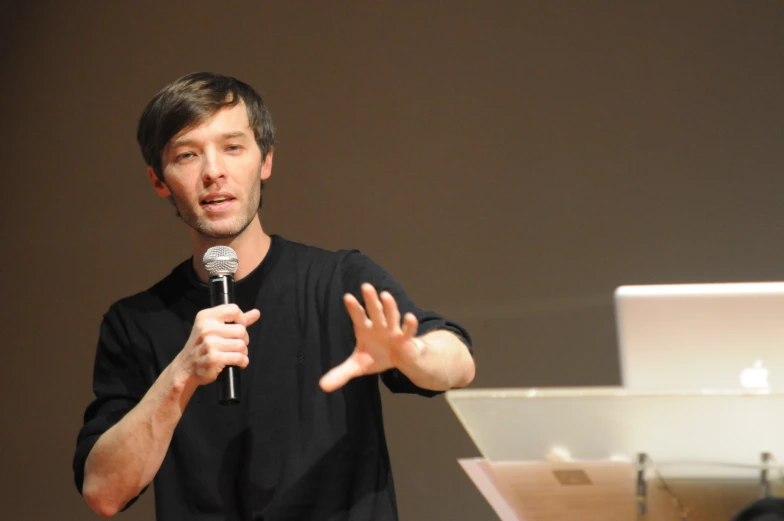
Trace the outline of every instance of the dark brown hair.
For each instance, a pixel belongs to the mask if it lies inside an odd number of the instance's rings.
[[[169,84],[154,96],[145,109],[139,121],[137,132],[137,139],[146,164],[152,167],[157,177],[163,182],[162,154],[168,142],[177,134],[187,128],[196,126],[213,116],[218,110],[244,102],[247,109],[249,122],[252,128],[263,159],[274,145],[274,129],[271,117],[258,92],[245,83],[232,77],[206,72],[199,72],[186,75]]]

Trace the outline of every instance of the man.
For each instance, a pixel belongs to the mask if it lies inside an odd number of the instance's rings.
[[[171,200],[192,235],[193,255],[152,288],[113,304],[102,321],[94,371],[95,400],[87,408],[74,459],[75,482],[89,505],[100,515],[109,517],[128,506],[154,480],[158,520],[397,520],[394,489],[382,419],[378,376],[392,391],[430,395],[470,383],[475,372],[468,333],[458,325],[416,307],[401,288],[384,270],[357,251],[331,252],[265,234],[258,217],[263,184],[271,175],[274,139],[272,121],[258,93],[234,78],[199,72],[179,79],[154,96],[139,121],[138,139],[155,192]],[[231,246],[239,256],[234,304],[210,308],[206,273],[201,261],[206,249],[216,245]],[[241,404],[219,406],[214,382],[225,366],[241,367]]]

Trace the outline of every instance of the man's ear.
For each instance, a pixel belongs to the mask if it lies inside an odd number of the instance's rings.
[[[273,153],[274,151],[272,146],[268,151],[264,159],[261,170],[261,180],[267,180],[271,175],[272,166],[273,162]]]
[[[156,174],[154,170],[151,166],[147,166],[147,172],[148,176],[157,194],[161,197],[170,197],[171,194],[166,184],[161,181]]]

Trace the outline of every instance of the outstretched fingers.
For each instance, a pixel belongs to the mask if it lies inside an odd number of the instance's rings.
[[[394,335],[402,334],[407,337],[415,337],[418,327],[418,321],[413,314],[407,312],[401,323],[401,315],[396,301],[390,292],[384,290],[379,294],[371,284],[365,283],[361,288],[365,304],[364,308],[352,294],[348,293],[344,296],[344,303],[355,327],[359,331],[375,328],[386,329]]]
[[[364,283],[361,288],[365,304],[365,308],[368,316],[373,323],[383,328],[387,328],[387,321],[384,312],[384,308],[376,290],[370,283]]]

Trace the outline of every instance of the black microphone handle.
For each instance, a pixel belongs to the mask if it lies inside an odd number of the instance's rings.
[[[240,369],[235,366],[227,366],[218,376],[217,380],[218,396],[219,403],[223,405],[229,405],[238,404],[240,400],[239,394],[240,386],[239,380],[240,374]],[[234,290],[234,279],[233,275],[218,275],[210,278],[209,283],[210,301],[211,307],[226,304],[234,303],[235,299]]]

